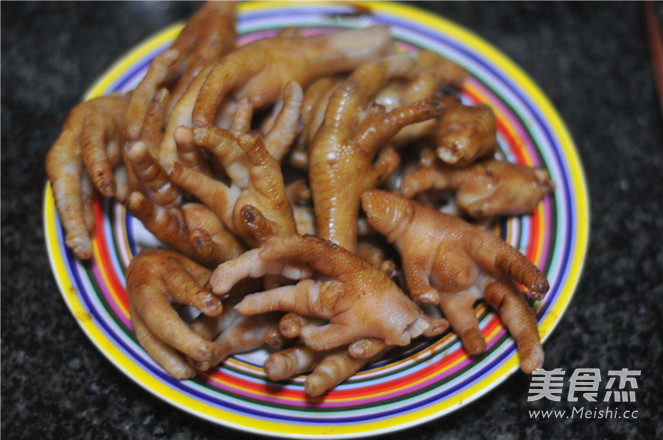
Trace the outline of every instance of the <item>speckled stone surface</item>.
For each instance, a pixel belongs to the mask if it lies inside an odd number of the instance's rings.
[[[663,352],[660,321],[663,311],[663,133],[639,3],[426,3],[419,4],[468,28],[500,49],[530,74],[557,107],[574,138],[585,167],[591,201],[591,242],[580,284],[567,312],[546,344],[546,369],[598,368],[602,371],[625,368],[642,370],[636,403],[621,406],[638,411],[638,419],[548,420],[528,416],[531,409],[572,409],[572,403],[543,401],[527,404],[529,377],[519,372],[481,399],[450,415],[384,438],[436,439],[509,438],[663,439]],[[42,200],[45,179],[44,158],[66,115],[92,81],[129,48],[174,21],[186,18],[198,7],[198,3],[62,3],[2,2],[2,384],[2,438],[7,439],[118,439],[245,439],[254,437],[194,418],[152,396],[114,367],[84,335],[61,298],[48,264],[42,227]],[[663,6],[656,5],[661,18]]]

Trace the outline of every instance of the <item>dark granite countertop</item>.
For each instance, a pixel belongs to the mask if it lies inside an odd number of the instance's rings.
[[[419,5],[461,24],[494,44],[528,72],[552,101],[567,124],[585,166],[591,205],[591,238],[584,271],[570,307],[546,344],[546,369],[598,368],[603,371],[623,369],[641,370],[636,402],[621,407],[638,411],[638,419],[550,420],[529,417],[530,409],[572,409],[571,402],[527,403],[530,378],[520,371],[484,397],[450,415],[384,438],[438,439],[475,438],[588,438],[663,438],[663,351],[660,322],[663,315],[663,132],[643,26],[641,3],[500,3],[423,3]],[[64,303],[50,269],[44,243],[42,212],[45,154],[57,136],[66,113],[100,73],[132,46],[174,21],[184,19],[198,7],[198,3],[106,2],[2,2],[2,438],[89,439],[124,438],[210,439],[254,437],[195,418],[155,398],[114,367],[85,336]],[[663,7],[657,4],[659,18]]]

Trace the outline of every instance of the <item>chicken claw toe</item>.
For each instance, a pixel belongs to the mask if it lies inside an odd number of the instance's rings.
[[[267,275],[282,275],[288,278],[295,279],[300,279],[312,276],[312,273],[310,269],[295,265],[288,264],[275,261],[269,261],[262,259],[260,255],[261,249],[257,248],[245,252],[239,256],[218,266],[213,273],[210,280],[210,285],[214,293],[218,295],[223,295],[229,292],[235,284],[248,277],[257,278]]]
[[[198,331],[205,336],[213,336],[213,350],[211,356],[205,360],[189,359],[190,363],[199,371],[205,371],[220,363],[228,357],[234,354],[245,352],[261,347],[267,342],[267,336],[270,330],[276,327],[280,314],[266,314],[256,317],[248,317],[242,316],[230,307],[223,315],[216,318],[201,317],[206,321],[211,322],[212,330],[204,331],[199,324]],[[196,324],[195,320],[192,327]]]
[[[164,243],[193,259],[205,265],[213,265],[237,256],[244,250],[244,246],[223,224],[216,214],[204,205],[197,203],[189,203],[181,206],[167,207],[160,206],[150,200],[141,193],[136,191],[131,194],[126,203],[127,211],[143,223],[145,227]]]
[[[275,352],[268,357],[263,366],[266,373],[270,380],[277,381],[288,379],[304,373],[309,372],[304,382],[306,394],[310,397],[318,397],[353,375],[363,367],[386,353],[389,348],[385,346],[383,342],[377,339],[366,339],[371,348],[371,357],[367,352],[365,357],[353,356],[347,347],[340,347],[324,352],[313,350],[301,342],[287,349]]]
[[[287,338],[293,338],[297,337],[300,333],[302,327],[308,324],[309,320],[305,317],[299,315],[295,313],[286,313],[281,319],[279,323],[279,330],[282,335]]]
[[[81,154],[82,159],[88,174],[101,194],[106,197],[114,197],[116,188],[111,162],[108,152],[111,143],[117,144],[117,140],[113,139],[118,130],[118,121],[109,114],[104,112],[95,113],[86,118],[81,134],[82,149]],[[117,151],[117,145],[113,148]],[[113,162],[118,162],[116,158]]]
[[[479,328],[478,320],[474,312],[474,304],[477,300],[470,295],[458,294],[441,294],[439,305],[444,315],[448,320],[455,333],[459,336],[463,345],[470,356],[474,356],[482,353],[486,347],[486,342],[484,337]]]
[[[125,154],[125,159],[137,181],[136,187],[140,187],[141,191],[151,200],[161,206],[175,206],[181,204],[181,190],[169,177],[167,172],[150,152],[148,146],[142,141],[138,141],[127,146]]]
[[[310,371],[322,356],[322,353],[313,350],[301,343],[299,343],[294,346],[271,354],[265,361],[263,367],[269,379],[274,381],[278,381],[294,377],[295,376]]]
[[[140,344],[158,364],[162,366],[172,377],[178,380],[184,380],[192,378],[196,375],[196,370],[184,358],[179,352],[161,340],[150,330],[137,313],[131,312],[131,318],[133,329]]]
[[[538,333],[536,319],[528,305],[514,284],[505,280],[498,280],[490,283],[485,287],[484,295],[487,302],[498,311],[500,318],[511,334],[516,340],[520,357],[521,368],[524,372],[529,373],[543,366],[544,353]]]
[[[340,347],[325,353],[321,360],[317,363],[313,371],[307,377],[305,381],[305,389],[308,396],[315,397],[320,396],[357,372],[363,367],[382,355],[386,352],[388,348],[379,351],[374,357],[362,359],[352,357],[345,347]]]

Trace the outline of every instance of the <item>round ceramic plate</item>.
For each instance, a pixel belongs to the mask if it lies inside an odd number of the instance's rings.
[[[279,384],[268,381],[260,365],[267,354],[262,351],[232,357],[211,372],[183,382],[175,381],[141,349],[132,331],[125,289],[125,271],[131,259],[141,248],[159,245],[157,241],[115,201],[98,199],[95,204],[94,258],[88,262],[77,261],[64,245],[63,232],[53,201],[51,190],[47,185],[44,206],[44,224],[52,268],[64,298],[71,311],[91,340],[118,368],[150,392],[185,411],[218,424],[260,434],[302,438],[359,437],[403,429],[446,414],[474,400],[502,383],[520,365],[515,345],[495,314],[481,303],[475,310],[489,347],[481,357],[469,358],[452,332],[420,344],[399,355],[367,367],[319,399],[306,398],[303,386],[304,376]],[[274,35],[280,28],[297,27],[313,33],[383,24],[389,26],[404,50],[420,48],[436,51],[466,68],[472,74],[461,93],[465,103],[488,103],[496,113],[500,153],[509,161],[546,168],[557,185],[553,196],[545,198],[532,215],[513,218],[501,225],[503,238],[531,259],[548,277],[551,288],[544,300],[533,304],[543,340],[549,336],[568,304],[578,280],[586,250],[588,234],[588,200],[581,164],[571,139],[558,114],[532,80],[493,46],[453,23],[402,4],[369,2],[363,4],[241,3],[238,24],[241,44]],[[88,92],[85,99],[117,91],[131,90],[143,76],[150,61],[174,39],[183,25],[174,25],[149,39],[113,65]]]

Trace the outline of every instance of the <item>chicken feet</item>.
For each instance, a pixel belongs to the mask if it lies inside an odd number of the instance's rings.
[[[232,143],[238,146],[246,156],[249,175],[248,187],[244,190],[235,185],[230,186],[203,173],[194,169],[175,164],[170,174],[170,178],[182,187],[197,197],[206,205],[212,209],[230,230],[254,247],[259,245],[264,239],[273,235],[296,233],[296,223],[286,196],[282,173],[279,165],[267,150],[260,135],[253,132],[241,135],[236,138],[228,132],[218,129],[217,132],[224,142]],[[215,152],[225,154],[219,147]]]
[[[63,126],[61,134],[47,154],[46,169],[52,187],[56,205],[66,234],[65,241],[79,259],[91,259],[93,252],[92,241],[90,233],[94,223],[94,215],[92,211],[92,199],[95,186],[103,196],[112,197],[117,193],[117,187],[112,168],[120,162],[119,135],[124,124],[124,118],[129,99],[126,95],[112,94],[87,101],[79,104],[71,110]]]
[[[215,271],[211,283],[214,293],[222,296],[241,279],[269,274],[278,274],[301,281],[294,285],[280,287],[263,292],[247,295],[236,307],[242,314],[253,315],[278,310],[326,320],[329,323],[321,326],[310,323],[301,328],[299,336],[306,345],[317,352],[345,345],[365,337],[380,338],[390,345],[407,345],[411,339],[423,333],[428,326],[419,307],[407,298],[386,274],[339,246],[316,237],[291,235],[286,237],[274,237],[266,241],[261,248],[247,252],[236,259],[220,265]],[[312,279],[310,268],[325,275],[317,279]]]
[[[148,109],[158,91],[177,78],[177,85],[171,94],[172,100],[168,112],[204,67],[215,62],[235,47],[235,2],[219,2],[211,1],[204,4],[200,10],[192,16],[178,36],[168,49],[156,56],[150,65],[146,74],[134,91],[127,114],[127,123],[123,135],[123,145],[131,144],[139,140]],[[158,158],[158,151],[151,150],[152,155]]]
[[[205,371],[217,365],[231,355],[250,351],[265,345],[269,331],[276,328],[281,314],[275,313],[270,313],[257,316],[243,316],[229,304],[225,302],[223,314],[217,317],[213,317],[202,314],[192,322],[191,328],[204,339],[213,341],[214,347],[211,357],[202,363],[190,358],[190,362],[198,371]]]
[[[218,110],[229,95],[237,101],[246,96],[254,108],[262,108],[277,101],[288,82],[294,81],[304,88],[316,78],[353,69],[365,62],[390,53],[395,49],[390,31],[385,27],[374,27],[358,30],[350,30],[312,36],[302,36],[297,33],[285,33],[273,38],[259,40],[238,48],[222,59],[208,75],[201,89],[193,111],[193,127],[214,126]]]
[[[448,110],[443,114],[434,130],[433,139],[437,156],[444,162],[450,165],[462,167],[470,164],[481,158],[489,156],[494,152],[496,143],[496,123],[494,113],[488,105],[464,106],[457,98],[451,96],[444,99]]]
[[[178,253],[170,250],[144,250],[133,258],[127,270],[127,291],[133,328],[140,344],[164,369],[176,379],[181,380],[195,376],[196,370],[187,362],[186,357],[201,363],[210,361],[216,352],[214,344],[198,335],[179,316],[172,304],[184,304],[192,306],[208,316],[219,316],[223,311],[221,300],[206,289],[211,274],[209,270]]]
[[[353,252],[357,245],[357,220],[360,194],[363,190],[376,186],[398,167],[401,159],[391,147],[383,149],[374,163],[374,158],[383,145],[404,127],[410,124],[439,116],[445,108],[440,101],[420,101],[396,108],[387,113],[381,105],[369,105],[374,94],[391,79],[409,76],[416,66],[412,56],[406,53],[395,55],[362,65],[346,80],[338,86],[331,96],[324,118],[309,149],[309,177],[317,223],[317,230],[320,237],[330,240]]]
[[[437,190],[452,189],[456,191],[455,199],[459,208],[475,219],[487,219],[495,216],[516,215],[531,213],[546,195],[554,191],[554,184],[550,179],[548,172],[542,169],[529,167],[500,160],[491,159],[474,164],[466,168],[458,168],[447,166],[438,162],[429,167],[421,168],[404,177],[401,187],[401,194],[408,198],[432,188]]]
[[[492,233],[477,228],[456,217],[447,215],[391,193],[377,190],[368,190],[362,196],[362,206],[367,215],[369,224],[386,237],[388,241],[394,244],[401,255],[407,288],[414,301],[439,305],[443,313],[469,353],[478,354],[485,350],[486,344],[473,311],[473,303],[482,297],[496,309],[505,326],[516,340],[520,355],[522,370],[529,373],[543,365],[543,351],[540,341],[535,316],[513,281],[526,285],[535,299],[539,299],[548,291],[548,283],[545,276],[524,256]]]

